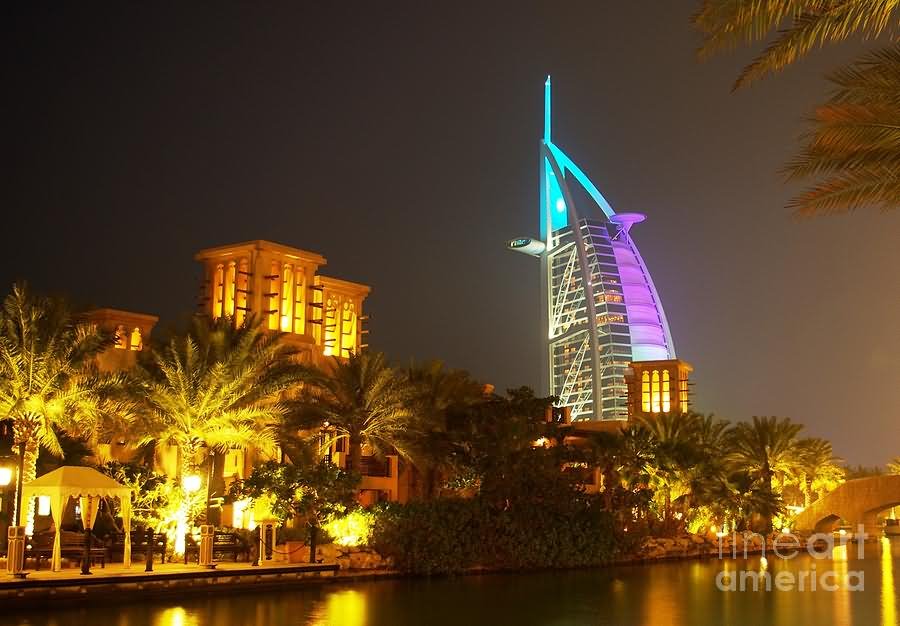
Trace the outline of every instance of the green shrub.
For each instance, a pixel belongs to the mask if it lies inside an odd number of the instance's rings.
[[[388,504],[376,510],[370,545],[383,555],[392,557],[398,569],[411,573],[426,574],[458,573],[475,567],[495,569],[558,568],[600,565],[609,561],[616,553],[619,542],[611,514],[602,511],[595,501],[586,498],[577,506],[561,510],[557,507],[532,502],[525,506],[502,509],[493,508],[480,498],[468,499],[445,499],[427,502],[414,502],[406,505]]]

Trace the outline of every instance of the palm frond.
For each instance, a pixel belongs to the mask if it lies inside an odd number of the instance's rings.
[[[740,45],[764,41],[776,30],[777,35],[760,55],[741,72],[734,87],[741,87],[769,73],[779,71],[813,49],[857,35],[867,39],[874,39],[887,32],[892,34],[897,31],[900,0],[704,0],[692,19],[693,26],[705,36],[698,53],[702,59],[720,51],[732,49]]]
[[[798,216],[805,217],[817,215],[842,213],[850,211],[861,206],[872,206],[884,211],[895,209],[900,205],[900,172],[886,168],[876,167],[848,171],[825,179],[791,201],[788,205]]]
[[[836,86],[828,102],[816,110],[813,130],[805,136],[802,150],[786,167],[784,172],[790,180],[818,176],[825,177],[788,204],[798,217],[845,212],[862,207],[873,207],[886,211],[900,206],[900,43],[863,56],[853,64],[834,73],[829,77]]]
[[[876,38],[889,27],[897,29],[897,12],[900,0],[846,0],[838,3],[819,2],[820,8],[797,15],[787,29],[780,31],[778,35],[757,58],[742,70],[735,82],[734,90],[744,86],[770,73],[779,71],[813,49],[831,43],[843,41],[853,35],[860,34],[866,38]]]

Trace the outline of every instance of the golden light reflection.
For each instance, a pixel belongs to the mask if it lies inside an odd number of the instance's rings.
[[[833,601],[833,613],[834,623],[843,625],[852,626],[853,622],[850,593],[848,582],[848,545],[842,541],[842,545],[834,546],[832,553],[832,561],[834,576],[829,582],[838,586],[831,594]]]
[[[894,582],[893,571],[894,562],[892,556],[892,549],[891,540],[887,537],[881,538],[881,571],[882,585],[881,594],[882,624],[885,626],[897,626],[897,610],[896,603],[897,593]]]
[[[315,626],[364,626],[367,621],[367,608],[365,595],[355,590],[349,589],[330,594],[326,600],[324,607],[320,608],[320,613],[311,623]]]
[[[836,562],[846,562],[848,558],[848,547],[845,542],[838,545],[835,545],[832,551],[832,560]]]
[[[165,610],[158,614],[155,621],[153,622],[154,626],[198,626],[200,622],[197,616],[186,611],[181,607],[174,607]]]
[[[659,626],[663,624],[670,626],[682,626],[683,622],[682,618],[685,600],[680,587],[672,577],[675,570],[666,568],[656,570],[652,570],[647,591],[644,595],[641,625],[646,626]]]

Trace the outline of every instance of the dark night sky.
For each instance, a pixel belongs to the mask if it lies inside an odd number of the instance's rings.
[[[769,414],[789,416],[835,442],[836,451],[853,463],[880,464],[900,453],[900,379],[895,357],[900,351],[900,212],[794,222],[783,207],[791,192],[775,172],[794,150],[806,116],[827,89],[821,74],[861,50],[853,44],[816,54],[798,66],[735,95],[728,89],[747,52],[699,65],[692,54],[698,42],[688,23],[694,1],[433,3],[193,3],[69,3],[63,8],[32,3],[3,11],[3,230],[0,285],[25,277],[39,290],[66,293],[92,304],[152,312],[171,322],[192,308],[199,279],[192,252],[208,246],[261,237],[320,252],[330,260],[325,273],[370,284],[371,341],[396,359],[439,357],[501,387],[539,383],[538,263],[503,249],[506,238],[538,231],[537,156],[544,76],[554,75],[554,139],[589,174],[617,210],[638,210],[649,218],[633,231],[666,307],[679,355],[694,364],[698,409],[732,419]]]

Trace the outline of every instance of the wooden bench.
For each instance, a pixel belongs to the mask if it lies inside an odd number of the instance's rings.
[[[36,570],[40,570],[42,559],[52,560],[54,533],[50,533],[41,533],[30,538],[26,545],[25,558],[35,558]],[[61,549],[61,558],[82,560],[84,555],[85,542],[85,534],[80,532],[62,531],[60,535]],[[105,563],[108,558],[108,549],[94,536],[89,554],[91,564],[99,562],[104,569]]]
[[[159,555],[161,564],[165,562],[167,547],[167,535],[164,533],[154,533],[152,543],[148,546],[146,531],[131,532],[132,557],[139,554],[146,558],[148,548],[152,555]],[[124,533],[113,533],[107,536],[106,544],[108,549],[110,560],[124,560],[124,543],[125,537]]]
[[[235,533],[217,530],[214,535],[213,546],[213,560],[218,560],[220,556],[230,555],[236,563],[242,554],[245,560],[249,562],[250,556],[250,546],[244,539]],[[190,534],[186,538],[184,561],[186,565],[192,556],[199,561],[199,544]]]

